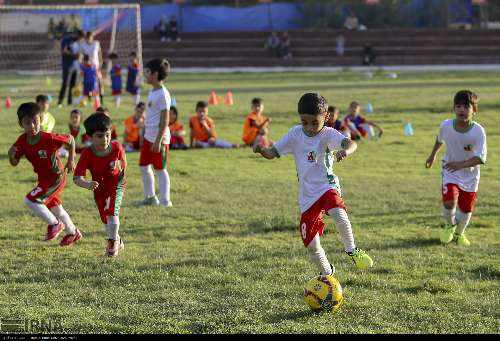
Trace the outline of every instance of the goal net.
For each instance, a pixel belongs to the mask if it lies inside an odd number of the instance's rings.
[[[121,4],[117,5],[0,5],[0,73],[41,74],[61,73],[62,66],[61,40],[79,27],[84,32],[90,31],[94,33],[94,39],[100,42],[103,62],[106,62],[108,56],[112,51],[118,55],[118,62],[123,66],[130,64],[130,52],[136,52],[138,57],[140,66],[142,67],[142,52],[140,6],[136,4]]]

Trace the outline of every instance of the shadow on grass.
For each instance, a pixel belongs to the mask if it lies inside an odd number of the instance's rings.
[[[400,289],[400,291],[406,293],[414,295],[423,292],[427,292],[433,294],[445,293],[449,293],[454,290],[450,288],[444,283],[443,283],[432,281],[427,281],[420,285],[415,287],[411,287]]]
[[[279,314],[270,317],[268,321],[270,323],[277,323],[281,322],[285,320],[294,321],[298,321],[311,316],[311,315],[318,316],[322,314],[321,312],[314,312],[311,310],[310,310],[305,309],[301,310]]]
[[[496,269],[489,266],[483,265],[472,269],[472,272],[473,276],[480,280],[495,280],[495,281],[500,279],[500,272]]]
[[[399,240],[395,242],[386,243],[386,244],[378,245],[375,247],[379,250],[399,249],[406,248],[419,248],[432,247],[441,245],[440,241],[436,238],[431,239],[417,239]]]

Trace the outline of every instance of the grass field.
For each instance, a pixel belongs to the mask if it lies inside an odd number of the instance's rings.
[[[251,149],[171,151],[169,163],[174,208],[168,209],[137,206],[143,195],[137,153],[128,154],[128,186],[121,212],[121,232],[126,248],[115,260],[104,257],[106,235],[90,193],[69,181],[63,194],[64,206],[85,236],[74,248],[61,249],[56,242],[42,242],[46,226],[31,214],[21,200],[34,187],[36,178],[26,158],[16,169],[10,166],[5,153],[21,132],[14,111],[21,102],[33,99],[39,93],[49,93],[56,99],[58,80],[54,76],[49,90],[43,77],[1,77],[0,176],[0,315],[5,333],[7,319],[20,319],[26,332],[92,333],[498,333],[500,325],[499,197],[500,189],[500,128],[497,121],[500,113],[500,75],[496,73],[406,73],[393,80],[380,73],[368,81],[362,73],[204,74],[177,74],[173,73],[167,84],[180,109],[180,118],[186,127],[197,100],[206,100],[212,88],[220,95],[231,89],[236,105],[209,107],[220,137],[239,143],[243,119],[249,111],[251,97],[260,96],[265,100],[265,115],[272,117],[271,137],[276,140],[299,121],[296,112],[298,98],[305,92],[318,91],[345,113],[350,100],[373,104],[374,112],[367,116],[384,127],[386,133],[379,141],[361,141],[355,154],[336,166],[358,246],[369,252],[375,263],[373,269],[364,273],[357,270],[343,252],[342,243],[329,218],[322,243],[344,289],[344,304],[336,314],[313,314],[301,298],[304,283],[316,274],[299,236],[296,174],[292,156],[269,161],[252,154]],[[467,233],[472,245],[468,250],[454,245],[443,247],[437,242],[441,221],[439,161],[430,171],[424,167],[442,119],[453,117],[451,110],[454,92],[468,87],[478,93],[480,110],[477,120],[486,129],[488,141],[488,162],[483,166],[477,206]],[[119,111],[114,109],[109,96],[106,102],[117,124],[132,113],[131,99],[126,97]],[[66,132],[70,108],[52,108],[59,132]],[[416,135],[405,137],[402,126],[411,121]],[[10,94],[14,107],[5,111],[2,100]]]

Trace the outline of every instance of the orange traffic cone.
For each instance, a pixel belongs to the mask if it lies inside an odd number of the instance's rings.
[[[226,105],[232,106],[234,104],[233,99],[232,92],[230,91],[228,91],[225,97],[224,101]]]
[[[10,96],[7,96],[5,100],[5,107],[6,109],[10,109],[12,105],[12,102]]]
[[[101,105],[100,101],[99,96],[95,96],[93,104],[93,110],[96,111]]]
[[[212,90],[209,97],[208,104],[211,105],[218,105],[218,99],[214,90]]]

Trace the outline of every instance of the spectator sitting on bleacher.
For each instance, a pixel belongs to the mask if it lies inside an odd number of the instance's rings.
[[[275,31],[272,31],[265,44],[265,49],[270,50],[278,57],[279,51],[280,40]]]
[[[348,30],[358,30],[359,28],[359,21],[354,12],[351,11],[349,15],[346,18],[344,22],[344,28]]]
[[[68,28],[64,17],[63,16],[55,29],[55,38],[57,39],[61,39],[64,34],[68,31]]]
[[[290,38],[287,31],[284,31],[280,39],[280,43],[278,49],[278,55],[280,58],[287,59],[291,59],[292,55],[289,49],[291,43]]]
[[[177,26],[177,20],[175,16],[176,15],[172,15],[170,20],[168,24],[167,41],[168,42],[173,41],[180,42],[181,40],[181,38],[179,36],[179,34]]]
[[[168,24],[166,21],[166,17],[163,15],[162,15],[158,24],[154,27],[154,31],[158,33],[160,36],[160,38],[161,42],[165,42],[167,40],[168,32]]]

